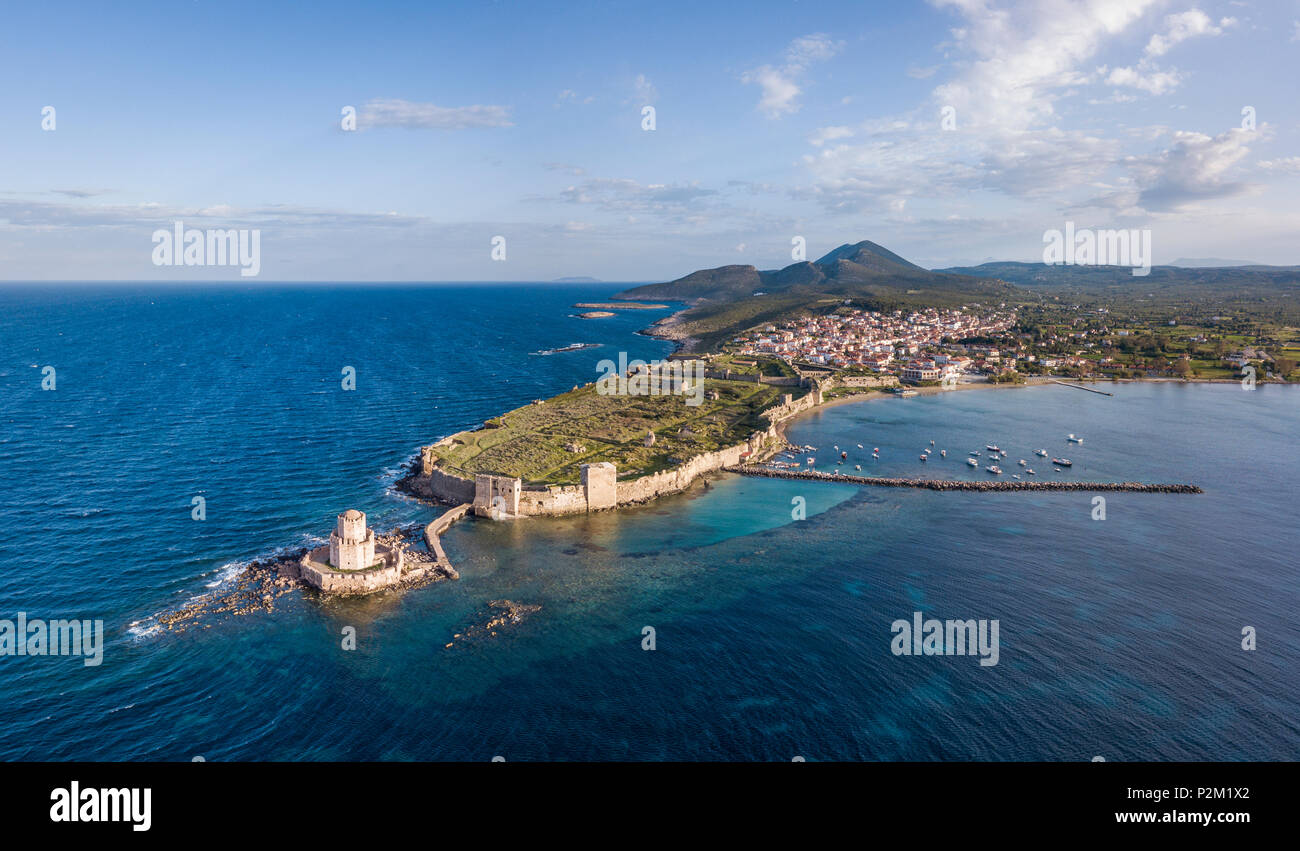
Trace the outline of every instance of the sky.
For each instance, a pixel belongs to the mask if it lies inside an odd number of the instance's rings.
[[[1300,0],[1100,0],[735,3],[670,2],[257,3],[174,0],[170,2],[9,4],[0,40],[0,280],[244,280],[237,265],[159,265],[155,231],[244,229],[260,235],[259,281],[543,281],[582,275],[609,281],[660,281],[725,264],[788,266],[798,236],[811,260],[843,243],[870,239],[927,268],[1042,258],[1044,232],[1065,227],[1150,229],[1155,262],[1206,257],[1300,265],[1300,109]]]

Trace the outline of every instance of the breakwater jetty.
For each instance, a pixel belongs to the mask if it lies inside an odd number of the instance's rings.
[[[459,575],[451,563],[441,545],[440,537],[451,525],[465,516],[471,508],[471,504],[462,504],[447,511],[426,526],[423,533],[424,541],[428,550],[433,555],[435,568],[451,579],[458,579]]]
[[[1113,396],[1114,394],[1106,391],[1102,391],[1097,389],[1088,387],[1078,383],[1067,382],[1054,379],[1051,379],[1051,383],[1099,394],[1109,396]]]
[[[748,476],[848,483],[885,487],[926,489],[941,491],[1053,491],[1197,494],[1204,493],[1201,488],[1192,484],[1154,484],[1130,482],[1026,481],[975,481],[902,478],[867,477],[825,472],[780,470],[745,465],[724,467],[724,471]]]

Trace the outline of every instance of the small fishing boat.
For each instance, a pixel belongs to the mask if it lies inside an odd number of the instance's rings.
[[[1035,471],[1031,468],[1026,468],[1026,470],[1025,471],[1027,475],[1036,475]]]
[[[861,465],[855,465],[855,470],[860,471],[861,469]]]
[[[1062,467],[1072,467],[1072,461],[1068,459],[1062,458],[1053,458],[1051,462],[1055,465]]]
[[[978,466],[978,461],[973,457],[968,459],[967,457],[966,462],[969,466],[976,467]]]
[[[1078,444],[1083,444],[1083,437],[1078,437],[1072,433],[1067,436],[1067,441]]]
[[[813,457],[809,457],[807,458],[806,459],[806,463],[811,466],[815,464],[815,458]]]
[[[925,454],[921,454],[918,459],[924,462],[928,460],[928,456]]]
[[[992,465],[985,468],[987,472],[997,475],[1000,475],[1002,472],[1001,468],[996,465]]]
[[[997,453],[999,453],[1002,451],[996,445],[990,444],[986,446],[986,450]]]
[[[933,446],[935,445],[935,441],[934,440],[930,440],[929,442],[931,446]]]
[[[1013,474],[1013,479],[1019,480],[1021,479],[1020,475],[1016,474]]]
[[[1034,454],[1040,457],[1048,457],[1048,452],[1044,449],[1036,450]]]
[[[946,459],[946,450],[940,450],[940,453],[941,457],[945,457]]]
[[[970,451],[969,455],[973,457],[978,457],[982,454],[978,451]]]
[[[856,447],[860,449],[864,448],[863,445],[864,444],[858,443]]]
[[[1026,466],[1026,462],[1024,459],[1020,459],[1019,461],[1018,459],[1018,465],[1023,467]]]

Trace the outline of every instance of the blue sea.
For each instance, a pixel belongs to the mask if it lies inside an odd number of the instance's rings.
[[[439,510],[400,495],[393,484],[419,447],[501,412],[595,379],[600,358],[666,356],[671,345],[637,333],[667,311],[621,311],[611,319],[579,320],[574,302],[606,299],[618,285],[260,286],[10,286],[0,296],[0,617],[103,619],[107,637],[102,666],[86,667],[78,657],[0,657],[0,760],[779,760],[1293,760],[1300,756],[1300,568],[1295,555],[1300,387],[1152,384],[1110,386],[1113,398],[1053,385],[877,399],[822,409],[791,427],[790,439],[817,447],[818,467],[868,474],[989,477],[962,460],[991,442],[1007,450],[1004,479],[1019,473],[1021,457],[1043,478],[1196,483],[1204,495],[1106,494],[1104,520],[1087,492],[946,493],[721,476],[712,485],[632,510],[561,519],[460,522],[443,539],[462,578],[399,593],[335,601],[296,591],[277,599],[272,612],[216,616],[180,633],[160,627],[154,616],[226,589],[249,561],[323,541],[340,510],[361,508],[378,529],[431,519]],[[983,667],[975,656],[894,656],[891,623],[920,611],[926,618],[999,620],[999,664]],[[498,599],[538,608],[516,623],[480,631]],[[1034,449],[1075,461],[1058,474]],[[919,462],[932,439],[949,457]],[[193,497],[206,500],[206,520],[191,519]],[[54,366],[55,390],[42,390],[44,367]],[[1257,649],[1243,650],[1243,628],[1253,627]],[[599,347],[537,355],[577,342]],[[348,626],[356,630],[356,649],[342,649]],[[356,390],[341,388],[351,366]]]

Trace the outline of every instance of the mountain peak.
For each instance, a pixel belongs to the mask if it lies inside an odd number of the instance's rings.
[[[848,261],[872,270],[887,271],[895,271],[899,268],[924,271],[921,267],[871,241],[864,240],[857,243],[841,245],[815,262],[819,265],[833,265],[841,261]]]

